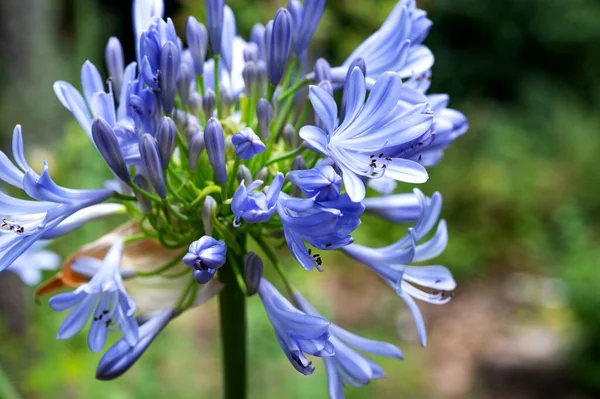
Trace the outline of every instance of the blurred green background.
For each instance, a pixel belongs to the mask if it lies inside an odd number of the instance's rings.
[[[467,114],[472,128],[449,149],[440,165],[430,170],[430,182],[420,187],[428,194],[439,190],[444,197],[443,217],[449,222],[450,244],[438,263],[449,266],[459,285],[454,300],[443,307],[420,304],[428,322],[429,345],[420,349],[408,311],[392,291],[367,269],[333,253],[324,255],[325,273],[306,273],[287,256],[286,263],[298,288],[333,321],[366,336],[396,343],[406,352],[404,362],[380,359],[389,377],[359,389],[349,389],[347,398],[600,398],[600,168],[596,165],[600,150],[600,3],[596,0],[428,0],[419,2],[435,23],[426,43],[436,55],[431,92],[450,93],[452,106]],[[0,15],[0,144],[7,149],[14,124],[22,123],[32,164],[48,160],[59,183],[76,187],[97,187],[110,175],[86,137],[55,98],[51,85],[56,79],[79,83],[79,68],[86,58],[103,67],[103,49],[109,35],[119,36],[132,60],[131,10],[129,0],[1,0]],[[15,275],[0,275],[0,398],[217,398],[221,391],[217,308],[213,302],[176,320],[164,331],[132,370],[110,384],[93,379],[99,356],[88,351],[85,333],[65,342],[53,339],[64,316],[50,311],[45,300],[37,307],[32,301],[32,289],[22,287]],[[282,354],[258,298],[249,299],[251,398],[326,398],[326,376],[320,361],[310,379],[297,373]],[[343,60],[353,48],[379,26],[396,2],[392,0],[330,0],[312,46],[312,54],[323,55],[333,66]],[[246,37],[254,21],[266,22],[285,1],[229,1],[238,19],[238,32]],[[400,238],[407,226],[392,226],[368,217],[355,235],[357,242],[383,245]],[[55,249],[64,256],[119,223],[117,219],[91,225],[75,235],[55,242]],[[203,18],[203,0],[167,1],[167,10],[181,33],[188,14]],[[405,184],[400,191],[413,189]]]

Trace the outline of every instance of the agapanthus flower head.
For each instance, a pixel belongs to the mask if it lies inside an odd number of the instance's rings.
[[[438,221],[442,205],[440,195],[396,194],[397,182],[422,183],[429,177],[423,167],[437,164],[446,148],[469,127],[463,114],[448,108],[448,96],[428,93],[433,56],[422,44],[432,24],[424,11],[417,8],[414,0],[400,0],[380,29],[356,49],[342,65],[332,68],[326,59],[310,56],[307,49],[325,9],[325,0],[291,0],[266,25],[255,23],[248,42],[238,35],[234,11],[221,0],[206,0],[206,27],[193,17],[187,19],[183,44],[171,19],[164,19],[163,0],[133,0],[136,61],[125,67],[123,49],[118,38],[109,39],[104,52],[109,77],[104,77],[90,60],[81,67],[81,92],[68,82],[55,82],[55,94],[88,135],[115,177],[99,189],[77,190],[58,186],[50,177],[46,163],[39,174],[26,163],[20,127],[14,128],[12,160],[0,152],[0,180],[23,193],[14,195],[0,192],[0,271],[10,268],[30,281],[39,279],[39,268],[55,257],[37,251],[43,241],[66,235],[90,221],[116,214],[127,215],[131,220],[68,257],[59,273],[37,289],[36,295],[48,294],[68,286],[75,290],[53,296],[49,303],[55,311],[72,310],[60,328],[59,338],[72,337],[92,319],[88,342],[94,352],[104,348],[108,332],[119,328],[124,336],[105,353],[97,369],[97,379],[110,380],[128,371],[170,320],[219,293],[222,326],[236,333],[223,332],[226,370],[235,365],[242,376],[245,355],[233,341],[242,342],[244,297],[259,293],[280,345],[293,366],[304,375],[314,372],[308,355],[324,357],[331,398],[343,398],[343,384],[360,386],[383,376],[382,368],[366,356],[371,354],[402,358],[398,347],[357,336],[327,321],[295,291],[275,250],[285,240],[291,254],[304,269],[322,271],[327,251],[339,249],[380,275],[408,305],[416,321],[422,344],[426,344],[424,322],[414,299],[440,304],[447,302],[456,283],[445,266],[414,266],[440,254],[447,244],[446,222]],[[414,223],[407,235],[391,245],[375,249],[354,243],[353,235],[365,210],[389,221]],[[262,276],[273,265],[294,305]],[[244,384],[239,383],[226,397],[243,397]],[[367,198],[367,185],[386,195]],[[314,114],[314,125],[304,124]],[[248,250],[255,243],[258,252]],[[226,391],[235,384],[227,381]]]
[[[193,242],[189,247],[188,253],[184,256],[183,261],[186,265],[193,269],[194,277],[199,284],[204,284],[212,279],[217,269],[221,267],[226,262],[227,246],[223,241],[219,241],[209,236],[203,236],[198,240]]]
[[[365,78],[360,68],[355,67],[351,72],[344,89],[347,93],[345,118],[338,123],[337,119],[338,109],[333,97],[320,87],[310,86],[310,100],[323,125],[323,129],[315,126],[305,126],[300,131],[300,135],[311,147],[332,159],[341,170],[346,190],[353,201],[361,201],[365,196],[365,188],[363,178],[378,178],[385,175],[399,181],[414,183],[421,183],[427,180],[428,176],[424,168],[415,161],[395,157],[395,147],[411,142],[430,130],[433,117],[426,103],[407,108],[397,104],[402,88],[402,79],[397,73],[386,72],[379,78],[365,102],[366,90]]]
[[[260,283],[258,291],[268,317],[272,324],[281,347],[293,366],[302,374],[309,375],[315,370],[311,363],[306,357],[304,353],[320,357],[327,357],[335,354],[333,344],[329,341],[330,335],[329,330],[330,322],[323,317],[309,315],[297,309],[267,280],[263,278]]]
[[[58,294],[51,298],[49,303],[51,308],[56,311],[65,311],[69,309],[73,309],[65,319],[60,328],[57,337],[59,339],[66,339],[70,338],[82,330],[90,318],[92,319],[88,340],[88,344],[91,350],[95,352],[102,350],[106,342],[108,332],[118,328],[129,345],[134,346],[138,341],[138,327],[135,317],[136,306],[125,290],[119,270],[123,249],[123,244],[119,242],[112,246],[108,252],[100,269],[89,282],[82,285],[72,292]]]

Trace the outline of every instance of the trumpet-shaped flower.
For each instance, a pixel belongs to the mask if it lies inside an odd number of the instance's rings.
[[[430,199],[426,198],[423,194],[417,191],[421,209],[420,217],[413,228],[409,229],[409,234],[393,244],[382,248],[371,248],[356,244],[347,246],[343,250],[346,254],[369,267],[383,278],[389,285],[393,287],[409,308],[417,326],[421,345],[426,346],[426,329],[423,317],[414,299],[418,299],[433,304],[445,304],[452,298],[445,293],[456,289],[456,284],[449,270],[445,267],[436,265],[432,266],[409,266],[410,263],[427,261],[441,254],[446,246],[448,237],[446,224],[444,220],[440,221],[432,238],[421,244],[416,243],[430,233],[437,221],[441,210],[441,196],[437,193]],[[432,293],[424,290],[420,287],[431,289]]]
[[[38,241],[27,250],[8,267],[6,271],[12,272],[18,275],[21,280],[26,284],[30,286],[37,285],[41,280],[43,270],[54,270],[59,266],[60,258],[55,252],[44,248],[48,243],[43,241]],[[0,251],[0,258],[5,255]]]
[[[433,66],[434,58],[430,50],[420,43],[424,40],[430,26],[422,10],[417,9],[414,0],[400,0],[380,28],[361,44],[353,52],[341,66],[332,69],[333,80],[337,82],[343,82],[349,67],[356,58],[363,58],[367,66],[367,84],[370,88],[382,74],[389,71],[397,72],[403,78],[408,78],[426,72]]]
[[[277,211],[282,222],[286,241],[290,250],[298,262],[307,270],[315,268],[321,272],[322,259],[318,253],[314,253],[306,247],[304,241],[321,250],[331,250],[343,247],[352,243],[353,239],[350,235],[360,224],[360,217],[365,209],[361,203],[351,201],[347,194],[341,195],[337,199],[319,202],[312,198],[297,198],[281,193],[277,205]]]
[[[23,141],[20,126],[16,126],[13,136],[13,155],[16,163],[11,162],[5,154],[0,151],[0,180],[22,190],[35,201],[15,198],[0,192],[0,216],[3,216],[0,228],[0,249],[4,254],[0,260],[0,272],[9,266],[37,241],[62,223],[70,216],[81,210],[104,201],[112,195],[112,191],[107,189],[87,190],[80,190],[68,189],[57,185],[49,176],[47,164],[44,164],[41,175],[33,171],[25,159],[23,147]]]
[[[83,329],[89,319],[93,317],[88,338],[88,344],[93,353],[102,350],[105,345],[108,333],[116,328],[120,329],[125,339],[130,346],[136,345],[138,341],[138,327],[135,317],[136,306],[125,290],[119,269],[123,252],[123,242],[117,242],[109,250],[100,269],[89,282],[82,285],[72,292],[58,294],[51,298],[49,302],[51,308],[56,311],[65,311],[69,309],[73,309],[65,319],[60,328],[57,337],[59,339],[69,339]]]
[[[282,173],[277,173],[268,189],[266,193],[255,191],[265,183],[261,180],[255,180],[246,187],[243,180],[233,197],[231,208],[235,215],[234,226],[239,227],[242,219],[249,223],[260,223],[265,222],[270,219],[275,211],[277,201],[283,185],[284,177]]]
[[[165,328],[168,323],[176,314],[173,309],[165,309],[155,313],[145,322],[138,327],[139,339],[133,346],[125,339],[121,339],[108,349],[99,362],[96,372],[96,379],[107,381],[114,379],[120,376],[132,367],[154,340],[161,331]]]
[[[365,385],[372,380],[385,377],[383,370],[378,364],[360,353],[355,349],[371,354],[384,356],[399,359],[403,359],[402,351],[397,347],[389,343],[371,340],[356,335],[332,323],[330,327],[330,340],[335,349],[335,355],[323,358],[328,378],[329,392],[330,399],[344,399],[344,384],[357,387]],[[321,316],[317,310],[296,291],[293,298],[301,310],[310,315]]]
[[[314,126],[305,126],[300,131],[300,136],[314,149],[332,159],[341,171],[346,190],[352,201],[361,201],[365,196],[365,186],[362,178],[378,178],[384,175],[399,181],[414,183],[421,183],[427,180],[428,176],[423,166],[412,160],[394,156],[398,146],[412,142],[430,131],[433,115],[426,104],[406,107],[398,103],[402,87],[402,79],[397,73],[386,72],[378,79],[366,101],[366,86],[364,76],[360,68],[356,67],[350,73],[345,85],[346,97],[344,117],[338,124],[337,119],[338,109],[333,97],[320,87],[311,86],[309,97],[324,129]]]
[[[323,317],[306,314],[295,307],[266,279],[262,278],[258,289],[258,293],[262,301],[268,317],[274,329],[281,347],[293,366],[301,373],[309,376],[314,370],[312,363],[306,358],[305,354],[321,357],[326,357],[334,355],[334,348],[330,340],[329,326],[330,322]]]

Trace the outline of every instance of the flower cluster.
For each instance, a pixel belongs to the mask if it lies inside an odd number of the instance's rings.
[[[397,346],[360,337],[328,321],[293,288],[273,248],[284,242],[299,265],[308,271],[326,269],[325,251],[339,250],[372,270],[394,289],[413,315],[423,347],[426,343],[425,322],[414,299],[436,304],[448,302],[456,284],[446,267],[417,265],[439,256],[447,244],[446,223],[440,220],[441,195],[426,196],[420,191],[393,195],[397,182],[422,183],[428,179],[427,168],[439,162],[446,148],[469,128],[463,113],[447,108],[448,96],[428,93],[433,55],[423,43],[432,24],[414,0],[400,0],[380,28],[355,49],[341,65],[332,67],[324,58],[312,63],[307,51],[325,8],[325,0],[292,0],[265,24],[256,24],[248,41],[237,35],[235,14],[222,0],[206,0],[206,26],[191,16],[179,35],[171,18],[164,19],[163,0],[132,0],[136,50],[135,61],[127,65],[119,39],[110,37],[105,51],[106,76],[89,60],[82,65],[80,88],[60,80],[53,87],[59,101],[72,113],[115,177],[103,188],[82,190],[61,187],[52,180],[45,163],[39,175],[26,162],[20,125],[14,129],[12,159],[0,152],[0,180],[31,199],[0,192],[0,270],[14,270],[34,284],[40,267],[27,261],[43,241],[62,236],[91,221],[117,213],[127,214],[131,221],[70,256],[58,275],[38,288],[39,296],[66,287],[74,290],[53,295],[49,306],[56,311],[71,310],[58,332],[58,339],[68,339],[90,324],[88,341],[91,351],[103,350],[109,332],[119,332],[123,337],[105,352],[96,371],[97,379],[112,380],[129,369],[173,318],[217,295],[234,299],[222,301],[222,318],[237,298],[258,293],[282,350],[297,370],[307,375],[316,370],[307,356],[323,357],[331,398],[344,398],[344,384],[358,386],[385,375],[382,368],[363,353],[403,359]],[[396,242],[378,249],[356,244],[352,236],[366,211],[394,223],[411,223],[406,235]],[[262,276],[263,259],[249,247],[256,247],[275,269],[287,291],[287,298]]]

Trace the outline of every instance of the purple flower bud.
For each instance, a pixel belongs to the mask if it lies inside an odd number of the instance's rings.
[[[202,97],[199,92],[193,91],[190,95],[188,104],[189,108],[192,113],[196,114],[201,110],[202,106]]]
[[[195,121],[189,122],[186,128],[186,136],[188,143],[191,143],[192,138],[197,134],[201,134],[203,136],[202,130],[200,125]]]
[[[224,23],[224,0],[206,0],[206,11],[209,39],[212,52],[216,55],[221,53],[222,36]]]
[[[247,295],[250,296],[254,295],[258,290],[262,278],[263,270],[263,264],[262,260],[259,255],[252,251],[251,251],[246,254],[244,261],[245,268],[244,273],[245,281],[247,289]]]
[[[305,170],[306,168],[306,164],[302,156],[303,155],[298,155],[294,160],[291,167],[291,171],[296,171]]]
[[[238,169],[236,177],[237,177],[238,183],[242,184],[243,181],[246,186],[249,184],[253,181],[251,172],[248,167],[244,165],[240,165]]]
[[[213,116],[216,106],[216,95],[214,91],[212,89],[208,88],[205,93],[202,103],[203,110],[206,117],[209,118]]]
[[[323,81],[330,81],[332,80],[330,64],[323,58],[319,58],[316,62],[314,67],[315,79],[316,82],[319,83]]]
[[[292,147],[295,147],[299,137],[293,125],[292,125],[288,123],[285,126],[282,133],[282,136],[285,143]]]
[[[218,207],[217,203],[215,199],[209,195],[205,199],[201,213],[204,231],[206,235],[212,235],[213,229],[213,219],[217,212]]]
[[[158,82],[159,84],[159,77],[154,75],[154,70],[153,70],[148,57],[143,57],[141,65],[141,77],[146,84],[153,90],[159,90]]]
[[[256,86],[258,78],[258,74],[256,64],[252,61],[248,61],[245,65],[242,71],[242,76],[244,80],[245,86],[246,96],[251,97],[254,90]]]
[[[266,94],[267,83],[268,79],[267,66],[266,62],[260,59],[257,63],[257,74],[258,80],[259,94]]]
[[[267,67],[270,80],[274,86],[278,85],[284,73],[291,46],[293,21],[291,15],[288,10],[284,8],[280,8],[277,12],[273,21],[267,25],[265,33],[265,40],[267,51]]]
[[[162,48],[160,59],[160,90],[161,88],[160,97],[166,114],[171,114],[172,112],[175,98],[177,91],[177,81],[181,65],[181,54],[176,44],[168,40]]]
[[[137,193],[135,193],[141,208],[144,214],[148,214],[152,212],[152,204],[150,200],[144,196]],[[146,191],[151,192],[152,188],[147,178],[142,175],[136,175],[133,180],[134,184],[140,188]]]
[[[258,180],[265,181],[268,179],[269,175],[269,171],[267,167],[263,167],[256,173],[255,180]]]
[[[235,147],[236,156],[245,160],[251,159],[254,155],[262,153],[266,150],[266,146],[254,132],[250,127],[247,127],[232,136],[232,142]]]
[[[193,16],[189,16],[186,25],[186,35],[188,46],[193,58],[194,64],[194,73],[198,76],[202,76],[204,72],[204,64],[206,56],[208,41],[208,34],[204,25],[200,23]]]
[[[265,99],[266,98],[261,98],[258,102],[256,111],[259,127],[259,131],[260,137],[264,139],[268,139],[270,134],[269,130],[269,126],[273,116],[273,107],[270,102]]]
[[[114,93],[117,98],[119,98],[123,83],[124,73],[124,55],[122,46],[118,38],[112,36],[108,41],[105,51],[105,59],[108,72],[111,80]]]
[[[182,63],[181,65],[179,78],[177,83],[178,91],[181,101],[183,105],[189,105],[190,92],[192,87],[192,83],[194,79],[194,73],[188,64]]]
[[[206,124],[204,132],[204,140],[209,161],[212,167],[217,181],[221,184],[225,184],[227,180],[226,162],[225,153],[225,140],[223,128],[218,120],[214,118],[210,118]]]
[[[102,118],[98,118],[93,121],[91,129],[93,140],[98,150],[108,165],[118,178],[125,182],[130,182],[130,177],[129,172],[126,164],[124,160],[118,140],[111,126]]]
[[[259,23],[254,25],[251,31],[251,42],[256,44],[258,52],[258,59],[266,59],[265,42],[265,26]]]
[[[248,42],[243,51],[243,56],[244,62],[254,62],[258,61],[259,57],[259,49],[257,44],[252,42]]]
[[[151,134],[146,133],[142,135],[140,142],[140,152],[142,163],[145,169],[148,178],[150,182],[159,196],[164,199],[167,195],[167,191],[164,178],[163,169],[161,163],[161,158],[159,152],[158,144]]]
[[[159,152],[163,169],[166,170],[168,167],[170,160],[175,148],[176,131],[176,127],[174,122],[170,117],[165,116],[161,120],[158,127],[157,132],[156,138],[158,143],[159,148]]]
[[[212,237],[205,235],[190,245],[188,252],[183,258],[183,262],[188,266],[194,270],[194,277],[199,284],[204,284],[212,279],[217,269],[223,266],[226,260],[227,246],[223,241],[218,241]]]
[[[203,151],[205,147],[204,135],[201,131],[191,136],[190,140],[189,153],[189,168],[192,172],[196,170],[198,160]]]
[[[234,101],[233,95],[231,91],[227,86],[221,85],[220,84],[221,96],[221,101],[223,108],[224,113],[227,114],[229,108],[233,105]],[[228,115],[222,115],[225,119]]]

